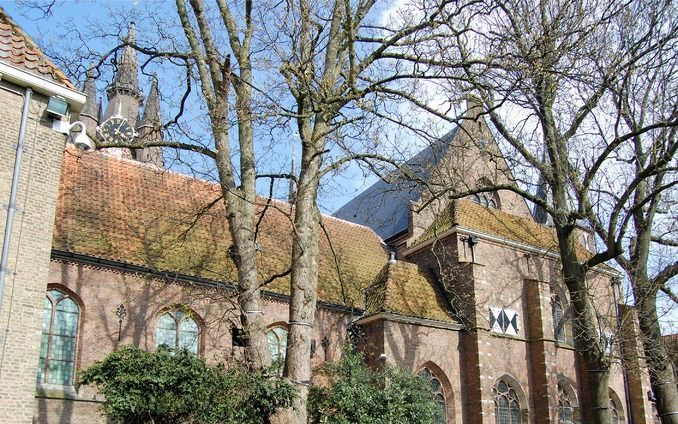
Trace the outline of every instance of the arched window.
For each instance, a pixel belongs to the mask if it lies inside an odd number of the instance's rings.
[[[471,200],[480,205],[490,208],[498,208],[498,203],[496,193],[492,192],[484,192],[480,193],[476,193],[471,196]]]
[[[270,329],[266,333],[268,341],[269,350],[271,355],[272,361],[275,362],[279,360],[284,361],[286,356],[287,340],[287,331],[284,327],[278,326]]]
[[[197,355],[199,348],[199,327],[195,319],[192,318],[181,310],[173,310],[165,313],[158,318],[156,333],[156,347],[164,345],[172,349],[185,349]]]
[[[552,298],[552,311],[554,331],[554,336],[557,341],[565,341],[565,329],[564,310],[562,301],[558,295],[554,295]]]
[[[558,389],[558,424],[572,424],[574,421],[574,414],[573,401],[565,390],[563,386],[559,383],[557,387]]]
[[[616,394],[612,389],[609,389],[609,408],[612,419],[612,424],[620,424],[624,422],[624,413],[621,404],[620,400]]]
[[[495,422],[498,424],[521,424],[521,411],[518,397],[514,389],[505,380],[501,379],[497,381],[493,390],[495,407]]]
[[[428,368],[423,368],[418,375],[430,386],[433,398],[439,407],[433,421],[434,424],[446,424],[446,404],[445,397],[441,383]]]
[[[76,302],[68,295],[60,290],[53,289],[48,291],[44,300],[42,334],[37,382],[42,383],[64,385],[72,385],[75,366],[76,345],[79,319],[79,308]]]

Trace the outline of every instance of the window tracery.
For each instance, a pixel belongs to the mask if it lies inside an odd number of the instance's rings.
[[[446,424],[446,400],[440,380],[427,368],[423,368],[418,375],[430,386],[433,398],[438,406],[438,410],[433,420],[433,424]]]
[[[80,310],[77,304],[68,294],[56,289],[52,289],[47,292],[43,305],[43,319],[42,334],[37,379],[38,383],[56,384],[65,386],[72,385],[75,367],[75,362],[77,338]]]
[[[268,330],[266,334],[268,341],[269,349],[273,363],[279,360],[284,361],[286,357],[287,339],[287,329],[281,326],[277,326],[272,328]]]
[[[493,390],[495,409],[495,420],[496,424],[521,424],[521,412],[519,400],[514,388],[512,388],[510,384],[503,379],[497,381]]]
[[[573,401],[565,390],[563,386],[559,383],[557,387],[558,389],[558,424],[574,424],[574,414]]]
[[[172,349],[185,349],[192,353],[197,354],[199,350],[199,327],[197,321],[181,310],[173,310],[165,313],[158,319],[156,331],[156,347],[164,345]]]

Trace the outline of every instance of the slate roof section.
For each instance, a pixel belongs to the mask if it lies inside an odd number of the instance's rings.
[[[51,62],[37,46],[34,42],[9,16],[1,6],[0,8],[0,61],[4,62],[12,66],[73,90],[77,89],[59,68]]]
[[[426,319],[448,323],[459,323],[451,314],[443,296],[435,290],[436,284],[431,275],[420,269],[418,265],[412,263],[400,261],[390,261],[381,271],[375,282],[366,292],[366,308],[365,317],[376,315],[383,312],[392,313],[404,316]]]
[[[218,185],[136,162],[97,152],[83,155],[69,147],[64,158],[52,249],[145,267],[164,272],[174,272],[222,282],[236,282],[237,278],[235,266],[228,253],[231,242],[226,216]],[[319,300],[359,308],[363,306],[364,290],[372,284],[388,258],[381,240],[371,229],[330,217],[322,217],[329,237],[320,229]],[[261,281],[284,271],[289,267],[291,251],[292,220],[289,203],[275,202],[264,214],[258,237]],[[289,277],[274,280],[265,290],[288,295]]]
[[[424,186],[394,173],[387,178],[388,181],[380,180],[365,190],[356,197],[337,210],[333,215],[342,219],[370,227],[381,237],[385,240],[409,228],[409,209],[410,203],[419,200]],[[445,155],[456,132],[455,128],[410,159],[403,166],[409,168],[414,175],[423,180],[427,180],[431,171]]]

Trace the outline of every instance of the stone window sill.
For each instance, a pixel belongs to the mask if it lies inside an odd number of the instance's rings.
[[[82,399],[75,387],[70,385],[68,386],[52,384],[38,383],[36,389],[36,397],[46,398],[61,399]]]

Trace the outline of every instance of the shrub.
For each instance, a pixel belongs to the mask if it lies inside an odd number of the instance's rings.
[[[289,406],[295,395],[295,388],[278,377],[265,371],[252,371],[244,367],[209,366],[200,358],[185,350],[173,351],[161,346],[156,352],[147,352],[134,346],[124,346],[83,372],[80,377],[81,384],[94,384],[105,397],[104,410],[109,417],[131,424],[144,423],[164,424],[168,423],[239,423],[248,424],[267,423],[269,415],[279,408]]]
[[[329,383],[328,387],[313,387],[310,392],[308,405],[310,418],[313,423],[341,424],[358,423],[364,424],[431,423],[438,407],[434,401],[429,387],[424,381],[407,370],[397,367],[379,371],[372,370],[365,363],[362,355],[353,351],[350,347],[344,347],[341,361],[325,366],[322,372],[328,379]]]

